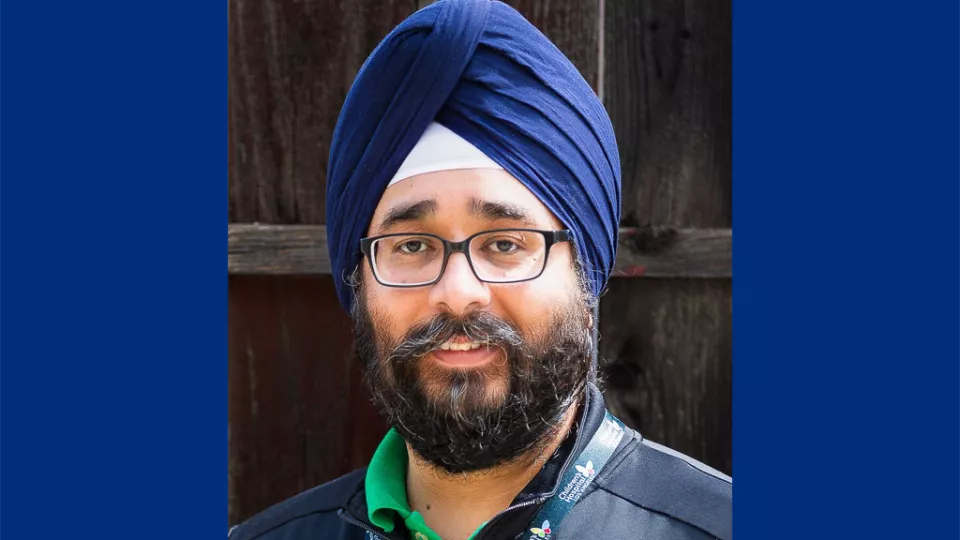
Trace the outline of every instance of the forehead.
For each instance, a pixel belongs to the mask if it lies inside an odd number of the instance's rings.
[[[433,201],[433,211],[426,213],[420,221],[444,222],[481,221],[494,221],[493,216],[485,216],[471,210],[476,208],[478,203],[492,203],[504,205],[523,212],[529,219],[525,226],[548,229],[563,228],[561,223],[545,205],[519,181],[504,170],[484,169],[464,169],[432,172],[411,177],[388,187],[379,202],[368,230],[368,234],[375,234],[382,229],[383,220],[398,208],[406,208],[424,201]],[[511,219],[502,215],[500,219]]]

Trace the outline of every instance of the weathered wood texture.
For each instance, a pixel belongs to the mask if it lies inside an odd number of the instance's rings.
[[[327,247],[326,227],[306,225],[274,225],[230,224],[228,234],[228,273],[234,274],[296,275],[331,274],[331,264]]]
[[[613,413],[641,431],[646,438],[662,443],[726,472],[732,469],[731,438],[732,401],[731,340],[731,280],[658,279],[654,280],[612,280],[600,307],[601,332],[600,341],[606,399]]]
[[[731,23],[730,0],[605,0],[605,54],[604,101],[614,123],[622,161],[624,226],[726,229],[731,225]],[[731,282],[726,280],[613,280],[601,303],[601,352],[607,377],[607,397],[616,413],[651,439],[671,446],[726,472],[731,473]]]
[[[683,229],[645,227],[622,229],[620,233],[620,247],[616,264],[616,276],[723,278],[731,276],[731,230]],[[325,226],[307,225],[280,225],[230,224],[228,235],[228,271],[232,274],[296,275],[327,274],[331,272]]]
[[[605,0],[605,104],[613,122],[620,150],[623,176],[623,217],[625,226],[649,224],[683,227],[729,228],[731,224],[731,24],[729,0]]]
[[[275,503],[366,464],[386,430],[363,390],[359,361],[353,357],[350,321],[340,308],[329,277],[288,277],[230,276],[229,281],[229,463],[229,521],[234,524]]]
[[[417,8],[417,0],[229,0],[229,220],[235,222],[296,223],[315,224],[324,223],[325,193],[325,176],[330,141],[340,108],[354,78],[366,57],[388,32]]]
[[[612,277],[687,278],[730,278],[732,274],[732,231],[728,229],[675,229],[671,227],[647,227],[637,228],[621,228],[615,270]]]

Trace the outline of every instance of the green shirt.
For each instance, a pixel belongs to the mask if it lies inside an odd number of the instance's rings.
[[[411,540],[442,540],[440,536],[427,526],[422,515],[418,512],[411,511],[406,492],[406,478],[408,458],[405,440],[392,428],[386,435],[378,447],[368,467],[365,479],[365,489],[369,521],[386,532],[394,531],[397,517],[401,519],[411,534]],[[482,528],[483,524],[471,535],[472,539]]]

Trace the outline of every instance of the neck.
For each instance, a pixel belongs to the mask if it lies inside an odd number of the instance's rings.
[[[534,450],[507,463],[488,469],[463,473],[449,473],[425,461],[408,445],[408,468],[406,482],[407,495],[411,510],[419,512],[429,527],[446,540],[466,540],[478,527],[509,506],[514,499],[537,474],[567,436],[574,422],[578,408],[575,403],[565,414],[559,428],[549,435],[549,440]]]

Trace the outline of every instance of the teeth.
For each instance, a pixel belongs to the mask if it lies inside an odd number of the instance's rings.
[[[478,348],[482,346],[482,344],[478,342],[474,342],[454,343],[449,341],[442,344],[439,348],[441,350],[466,351],[473,350]]]

